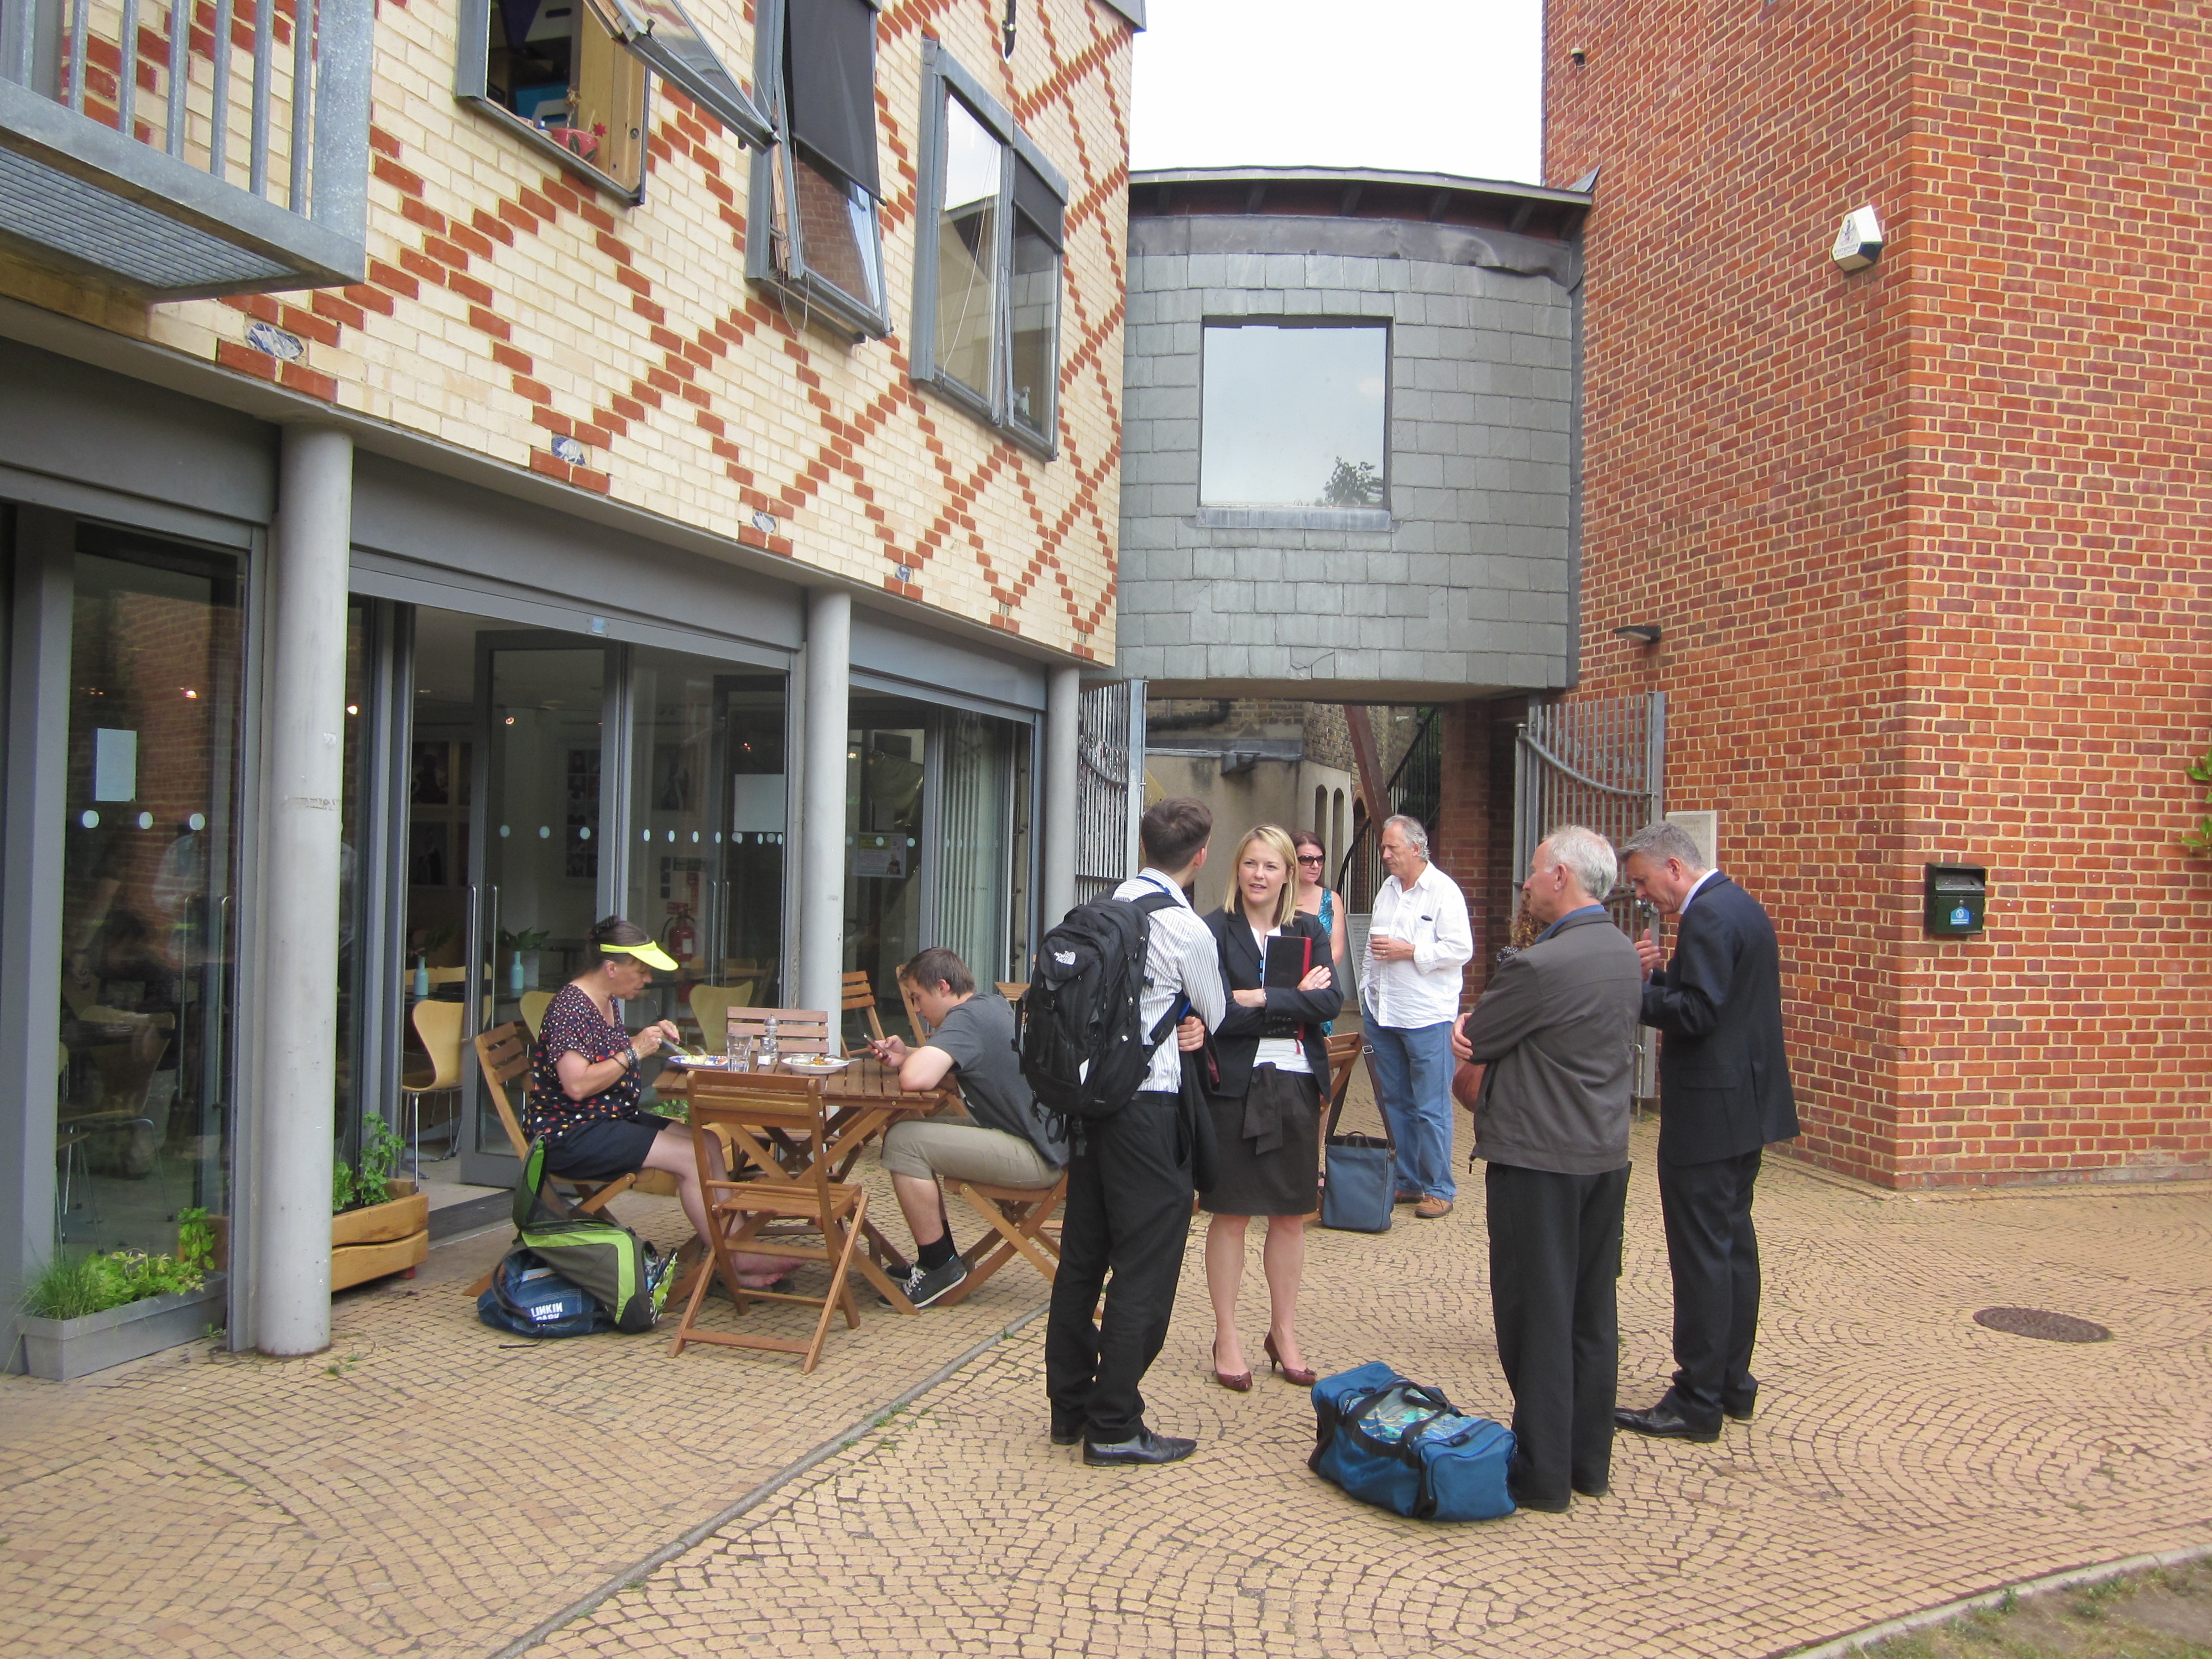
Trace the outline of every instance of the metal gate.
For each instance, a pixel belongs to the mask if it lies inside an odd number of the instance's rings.
[[[1553,830],[1577,823],[1606,836],[1617,848],[1638,830],[1662,817],[1665,693],[1655,693],[1534,705],[1518,732],[1516,753],[1514,880],[1525,877],[1534,850]],[[1625,881],[1603,898],[1616,923],[1632,938],[1654,918],[1638,906]],[[1641,1101],[1656,1095],[1656,1046],[1649,1029],[1640,1027],[1635,1093]]]
[[[1571,823],[1589,827],[1619,846],[1639,829],[1662,817],[1663,808],[1664,692],[1534,705],[1519,729],[1516,758],[1514,868],[1516,880],[1525,873],[1535,848],[1551,830]],[[1613,897],[1626,898],[1623,887]]]
[[[1080,903],[1107,896],[1139,868],[1139,825],[1144,806],[1146,681],[1139,679],[1097,684],[1081,694],[1079,708],[1075,872],[1075,902]]]

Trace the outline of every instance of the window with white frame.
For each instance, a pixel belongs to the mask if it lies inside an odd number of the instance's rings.
[[[1007,112],[935,41],[924,41],[921,191],[929,210],[919,214],[912,361],[915,380],[933,385],[981,417],[1049,456],[1056,446],[1059,319],[1066,184]]]
[[[882,337],[890,332],[883,271],[875,91],[876,8],[871,0],[757,0],[756,89],[773,131],[774,143],[753,163],[746,274],[857,336]]]
[[[455,93],[574,173],[634,201],[642,196],[647,116],[648,69],[680,88],[749,145],[763,145],[774,137],[769,125],[679,0],[463,0]]]

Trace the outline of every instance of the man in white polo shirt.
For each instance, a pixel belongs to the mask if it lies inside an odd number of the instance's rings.
[[[1380,839],[1381,859],[1390,873],[1374,901],[1360,986],[1363,1012],[1380,1103],[1397,1147],[1398,1202],[1415,1202],[1418,1218],[1439,1218],[1451,1212],[1456,1190],[1452,1165],[1451,1030],[1459,1011],[1463,968],[1474,953],[1466,899],[1455,884],[1428,861],[1428,835],[1417,819],[1398,814],[1384,821]]]

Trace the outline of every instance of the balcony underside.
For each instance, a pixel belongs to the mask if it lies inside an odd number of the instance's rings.
[[[159,301],[343,285],[362,280],[365,250],[331,230],[14,83],[0,80],[0,236],[39,258],[88,271]]]

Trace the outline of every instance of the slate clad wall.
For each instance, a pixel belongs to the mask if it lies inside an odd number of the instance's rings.
[[[1425,700],[1567,684],[1573,643],[1571,518],[1577,258],[1561,244],[1452,226],[1260,216],[1133,217],[1125,349],[1118,664],[1122,672],[1159,682],[1162,695],[1211,687],[1331,700]],[[1198,504],[1201,328],[1206,318],[1367,316],[1392,322],[1389,510],[1206,511]]]

